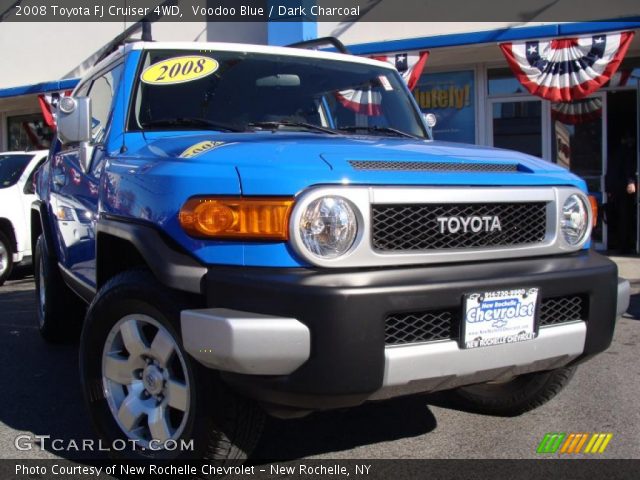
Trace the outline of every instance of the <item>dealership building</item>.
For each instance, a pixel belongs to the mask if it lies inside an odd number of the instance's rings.
[[[609,21],[556,22],[538,22],[533,18],[526,22],[457,23],[451,22],[396,22],[378,23],[367,21],[367,15],[344,22],[295,21],[262,23],[155,22],[152,26],[154,41],[225,41],[279,45],[326,36],[338,37],[353,54],[381,58],[395,63],[400,71],[416,69],[414,96],[422,111],[436,114],[438,121],[434,133],[437,140],[472,143],[518,150],[565,166],[586,180],[590,191],[599,198],[601,204],[612,203],[613,175],[633,175],[637,186],[639,156],[638,152],[640,63],[640,18],[613,12]],[[18,23],[0,21],[0,59],[4,68],[0,80],[0,150],[47,148],[52,132],[48,113],[50,94],[70,91],[114,38],[123,33],[123,23]],[[518,59],[541,62],[537,52],[551,49],[570,62],[572,52],[589,45],[587,58],[603,44],[612,46],[610,64],[594,82],[588,95],[555,95],[528,80],[527,65],[518,65]],[[605,207],[595,234],[597,248],[618,249],[621,245],[620,228]],[[636,192],[628,226],[634,234],[636,254],[638,250],[638,197]]]

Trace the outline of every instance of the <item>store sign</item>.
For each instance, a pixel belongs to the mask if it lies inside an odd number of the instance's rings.
[[[434,113],[437,118],[437,123],[434,129],[434,135],[436,140],[470,143],[475,143],[475,110],[474,87],[474,71],[467,71],[436,73],[428,73],[422,76],[417,86],[413,92],[415,98],[421,110],[426,113]]]

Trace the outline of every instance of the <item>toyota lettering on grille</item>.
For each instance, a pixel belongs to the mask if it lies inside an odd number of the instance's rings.
[[[498,216],[445,216],[436,218],[439,225],[439,230],[441,234],[450,233],[456,233],[461,232],[466,233],[470,232],[477,233],[483,232],[490,233],[496,231],[503,231]]]

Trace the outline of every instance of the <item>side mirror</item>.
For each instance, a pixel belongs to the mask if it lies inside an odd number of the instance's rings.
[[[91,106],[89,97],[62,97],[59,102],[56,111],[57,133],[58,137],[63,144],[70,143],[78,143],[89,142],[91,138]]]

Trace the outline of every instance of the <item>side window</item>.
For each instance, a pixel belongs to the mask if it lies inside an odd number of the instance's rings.
[[[103,139],[106,129],[112,108],[113,100],[122,70],[122,65],[118,65],[114,69],[95,79],[90,88],[88,96],[91,98],[92,124],[92,143],[100,143]]]

